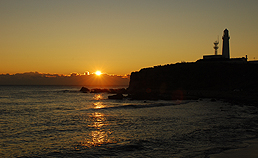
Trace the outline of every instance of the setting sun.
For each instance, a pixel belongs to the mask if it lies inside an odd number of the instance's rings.
[[[94,73],[98,76],[99,76],[103,73],[101,71],[97,71]]]

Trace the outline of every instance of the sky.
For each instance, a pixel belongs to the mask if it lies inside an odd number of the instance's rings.
[[[218,53],[221,54],[223,30],[228,28],[230,37],[230,57],[244,57],[246,54],[250,60],[258,57],[258,22],[257,18],[258,12],[258,0],[152,0],[48,0],[0,0],[0,74],[5,73],[15,74],[14,73],[34,72],[64,74],[69,74],[73,72],[82,73],[86,71],[91,72],[98,70],[102,71],[103,73],[120,75],[129,74],[134,71],[138,71],[142,68],[175,63],[184,61],[189,62],[195,61],[199,59],[204,55],[214,55],[213,42],[219,39],[219,48]]]

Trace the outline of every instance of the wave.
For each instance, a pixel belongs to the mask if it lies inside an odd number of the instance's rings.
[[[62,91],[57,91],[57,92],[70,93],[83,93],[81,91],[77,90],[60,90]]]
[[[99,110],[103,109],[104,110],[121,109],[129,109],[146,108],[160,107],[169,106],[174,106],[179,105],[186,104],[190,102],[194,102],[192,101],[173,101],[175,102],[170,102],[162,103],[158,102],[154,103],[146,103],[130,104],[123,105],[122,103],[122,105],[114,106],[99,108],[98,109],[94,108],[86,109],[89,110]]]

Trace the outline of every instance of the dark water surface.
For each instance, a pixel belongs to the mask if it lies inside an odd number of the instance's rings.
[[[0,157],[207,157],[211,154],[220,152],[227,149],[238,148],[243,146],[242,140],[256,138],[258,135],[258,110],[254,107],[233,105],[219,101],[213,102],[209,100],[187,101],[133,101],[127,100],[119,101],[107,99],[108,94],[77,93],[81,87],[57,86],[0,86]]]

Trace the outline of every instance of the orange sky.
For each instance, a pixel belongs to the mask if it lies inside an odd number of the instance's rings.
[[[183,1],[177,0],[107,0],[96,0],[92,1],[82,0],[77,0],[73,1],[67,0],[43,1],[23,0],[2,0],[0,3],[0,17],[1,21],[0,30],[0,73],[16,73],[36,71],[44,73],[48,73],[69,74],[73,72],[84,73],[85,71],[94,72],[99,69],[105,73],[122,75],[127,74],[145,67],[174,63],[184,61],[195,61],[201,58],[205,54],[214,54],[213,43],[219,37],[220,42],[219,47],[219,55],[221,52],[221,37],[224,29],[228,28],[230,36],[230,45],[231,57],[243,57],[247,54],[249,59],[258,58],[258,41],[257,0],[219,0],[215,1],[209,0],[187,0]]]

